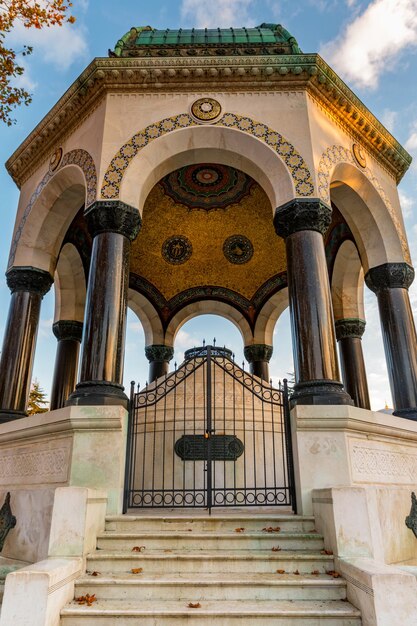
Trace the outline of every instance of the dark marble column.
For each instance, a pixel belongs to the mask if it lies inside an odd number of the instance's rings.
[[[145,347],[145,354],[150,363],[149,368],[149,381],[150,383],[154,381],[158,378],[168,373],[169,369],[169,363],[174,354],[174,348],[169,346],[154,344]]]
[[[272,346],[264,344],[254,344],[252,345],[245,346],[244,351],[244,355],[250,366],[250,373],[268,382],[269,382],[269,362],[272,356],[273,350]]]
[[[362,343],[361,339],[365,329],[366,323],[364,320],[353,318],[339,319],[335,322],[336,336],[338,342],[343,381],[346,390],[354,401],[355,406],[366,409],[370,409],[370,404],[367,380],[362,348]]]
[[[409,298],[408,289],[414,278],[414,269],[406,263],[387,263],[370,269],[365,277],[366,284],[377,296],[388,372],[395,410],[394,414],[417,421],[417,336]]]
[[[292,399],[295,404],[352,404],[351,398],[345,391],[339,377],[332,304],[323,238],[331,222],[331,209],[318,199],[305,199],[297,198],[278,208],[275,214],[274,223],[277,234],[285,238],[286,244],[288,282],[296,385]]]
[[[80,344],[82,337],[82,333],[83,323],[70,320],[61,320],[53,324],[53,332],[58,341],[52,386],[50,406],[50,411],[64,407],[71,393],[74,391],[77,380],[79,352]]]
[[[7,282],[12,294],[3,342],[0,365],[0,424],[26,415],[27,404],[30,388],[33,364],[42,298],[49,290],[53,282],[51,275],[47,272],[33,267],[14,267],[7,271],[6,276]]]
[[[87,211],[85,215],[93,241],[92,253],[88,283],[84,324],[80,381],[66,404],[87,405],[120,405],[127,406],[128,399],[122,386],[129,272],[130,248],[140,229],[141,221],[138,211],[120,201],[96,201]]]

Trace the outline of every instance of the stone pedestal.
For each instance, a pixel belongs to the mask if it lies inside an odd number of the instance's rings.
[[[298,404],[352,404],[351,398],[345,391],[339,377],[330,287],[324,247],[323,236],[331,223],[331,208],[318,199],[302,199],[298,198],[285,204],[276,210],[274,223],[277,234],[285,238],[287,257],[287,269],[294,356],[295,377],[296,381],[292,402]]]
[[[145,354],[149,362],[149,384],[168,373],[169,369],[169,363],[174,355],[174,348],[169,346],[154,344],[145,347]]]
[[[348,319],[340,319],[335,322],[336,335],[339,346],[339,350],[343,381],[346,390],[354,401],[355,406],[366,409],[370,409],[370,404],[367,380],[362,348],[362,343],[361,338],[364,332],[366,323],[364,320],[350,318]]]
[[[26,415],[27,402],[30,389],[33,364],[42,298],[49,290],[53,282],[51,275],[47,272],[33,267],[16,267],[9,269],[6,275],[8,285],[12,294],[6,326],[0,364],[0,423],[9,421]]]
[[[244,355],[250,366],[250,373],[268,382],[270,381],[269,372],[269,362],[273,353],[273,347],[265,344],[253,344],[244,347]]]
[[[61,320],[53,324],[53,332],[58,341],[54,372],[51,395],[50,410],[62,408],[75,388],[77,379],[79,351],[83,326],[81,322],[66,320]]]
[[[406,263],[387,263],[370,269],[365,277],[367,286],[377,295],[386,359],[394,405],[396,415],[417,421],[417,335],[409,298],[408,289],[414,278],[414,269]]]

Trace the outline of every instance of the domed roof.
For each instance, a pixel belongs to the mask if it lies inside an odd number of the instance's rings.
[[[134,27],[117,42],[114,51],[109,51],[110,56],[123,57],[158,56],[183,55],[188,56],[213,55],[217,56],[243,54],[269,55],[274,54],[300,54],[301,52],[296,40],[285,28],[279,24],[262,23],[260,26],[252,28],[181,29],[175,30],[170,29],[162,30],[154,29],[150,26],[140,27]]]

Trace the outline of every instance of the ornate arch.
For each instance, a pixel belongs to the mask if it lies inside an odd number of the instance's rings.
[[[8,267],[12,266],[13,264],[18,244],[26,222],[29,215],[35,203],[48,183],[52,180],[55,175],[65,167],[69,165],[77,165],[83,172],[85,177],[86,187],[86,208],[96,199],[97,189],[97,174],[95,165],[92,157],[85,149],[75,149],[64,154],[57,168],[53,170],[49,169],[42,179],[33,193],[23,213],[21,220],[13,238],[9,258]]]
[[[291,175],[297,196],[306,197],[314,195],[314,186],[310,171],[303,158],[293,145],[278,132],[264,124],[247,117],[241,116],[231,113],[225,113],[218,122],[213,125],[236,129],[251,135],[262,141],[272,148],[281,158],[284,162]],[[120,189],[124,174],[130,163],[139,152],[152,141],[166,134],[179,129],[202,125],[196,122],[187,112],[179,115],[163,119],[148,126],[134,135],[121,147],[113,158],[105,174],[101,190],[101,197],[105,199],[115,199],[119,197]]]
[[[376,177],[368,167],[362,168],[358,168],[351,150],[339,145],[329,146],[323,154],[319,163],[318,174],[318,186],[319,196],[321,200],[330,205],[331,199],[330,187],[331,179],[331,175],[335,167],[340,163],[346,163],[352,165],[368,179],[380,196],[385,205],[393,223],[396,231],[401,242],[401,246],[406,260],[411,263],[407,240],[404,234],[402,226],[388,197],[380,183]]]

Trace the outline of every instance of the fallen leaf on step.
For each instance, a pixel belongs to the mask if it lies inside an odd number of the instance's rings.
[[[100,576],[100,572],[96,571],[94,571],[88,574],[94,577]]]
[[[333,551],[324,549],[322,551],[321,549],[321,554],[326,555],[333,555]]]
[[[77,597],[75,598],[76,602],[80,605],[84,605],[91,606],[93,602],[97,601],[95,594],[91,595],[89,594],[85,594],[87,595]]]
[[[282,569],[278,569],[276,570],[278,574],[284,574],[285,572],[286,571]]]
[[[137,574],[142,573],[143,569],[144,568],[132,568],[131,571],[132,574]]]
[[[317,576],[319,575],[319,571],[317,570],[313,570],[311,573],[312,575]]]
[[[262,529],[264,532],[271,533],[275,533],[280,532],[281,528],[279,527],[266,527]]]
[[[338,578],[342,576],[337,572],[333,570],[329,570],[331,571],[327,571],[326,574],[333,577],[334,578]]]
[[[187,606],[189,607],[187,608],[194,608],[192,609],[201,608],[201,604],[199,602],[195,603],[189,602]]]
[[[296,570],[292,573],[295,575],[300,575],[300,572],[297,570]]]
[[[273,548],[272,546],[272,551],[275,552],[281,551],[281,548],[278,546],[274,546]]]
[[[170,549],[164,549],[164,553],[172,553],[172,550]]]
[[[145,550],[145,546],[136,546],[132,548],[132,552],[143,552],[141,551]]]
[[[238,527],[240,528],[235,528],[235,532],[237,533],[241,533],[245,531],[245,528],[243,527]]]

